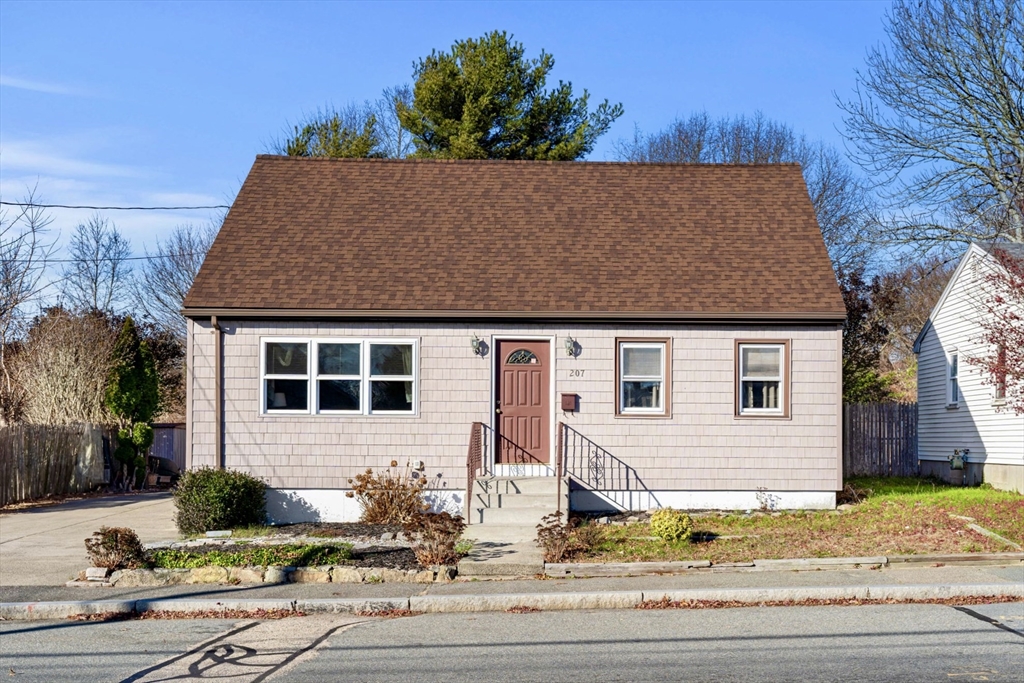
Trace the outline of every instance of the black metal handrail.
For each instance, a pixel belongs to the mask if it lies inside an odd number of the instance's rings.
[[[558,438],[559,454],[561,462],[559,477],[572,478],[587,488],[600,491],[619,491],[644,492],[654,500],[653,494],[639,477],[635,469],[568,425],[560,422]]]

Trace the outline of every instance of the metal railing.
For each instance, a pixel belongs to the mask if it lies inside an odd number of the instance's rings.
[[[639,477],[635,469],[590,439],[564,423],[559,423],[558,435],[559,477],[574,480],[583,487],[599,493],[610,501],[623,508],[629,509],[638,501],[644,509],[661,506],[656,498]]]

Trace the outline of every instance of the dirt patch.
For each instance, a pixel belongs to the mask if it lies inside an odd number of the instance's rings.
[[[101,498],[135,496],[145,496],[168,491],[170,487],[153,487],[138,491],[114,491],[103,489],[88,492],[46,497],[13,503],[0,507],[0,513],[5,513],[54,506],[68,502]]]
[[[344,564],[366,568],[386,568],[406,571],[423,569],[416,559],[415,555],[410,548],[400,548],[375,546],[367,548],[352,550],[352,560]]]
[[[401,525],[387,524],[342,523],[302,523],[272,527],[273,535],[300,536],[347,539],[363,541],[377,539],[386,534],[399,534],[402,530]]]

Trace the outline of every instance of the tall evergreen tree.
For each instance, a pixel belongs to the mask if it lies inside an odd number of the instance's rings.
[[[109,373],[105,397],[107,407],[119,422],[118,445],[114,455],[126,470],[128,486],[140,483],[140,470],[144,476],[146,465],[144,454],[153,442],[153,430],[149,424],[159,405],[159,379],[154,358],[146,342],[141,339],[133,319],[129,316],[125,319],[114,346],[114,360]]]
[[[597,140],[623,112],[622,104],[610,105],[606,99],[591,113],[588,108],[589,95],[585,89],[580,97],[574,99],[571,82],[560,82],[553,90],[545,90],[547,78],[554,65],[554,57],[542,51],[538,59],[525,59],[523,46],[504,32],[495,31],[477,40],[469,39],[456,42],[449,53],[436,51],[415,65],[414,99],[411,107],[399,104],[399,117],[403,127],[412,134],[416,147],[415,156],[456,159],[577,160],[589,153]]]

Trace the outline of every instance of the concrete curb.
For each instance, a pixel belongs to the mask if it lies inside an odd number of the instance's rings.
[[[77,601],[21,603],[0,603],[0,620],[51,620],[83,615],[106,613],[130,614],[151,611],[187,612],[194,611],[252,611],[272,609],[308,613],[369,613],[394,610],[437,613],[502,611],[517,607],[529,607],[542,610],[630,609],[646,601],[718,601],[750,604],[810,600],[888,600],[922,600],[964,597],[987,597],[1004,596],[1024,600],[1024,584],[951,584],[770,588],[706,589],[481,595],[413,596],[409,598],[274,600],[263,599],[235,600],[166,599],[127,601]]]
[[[703,561],[647,562],[617,563],[548,563],[544,565],[544,574],[554,577],[623,577],[679,573],[685,571],[709,571],[713,572],[736,571],[805,571],[931,564],[1004,565],[1024,563],[1024,553],[1020,552],[996,553],[889,556],[765,559],[756,559],[751,562],[715,563]]]

